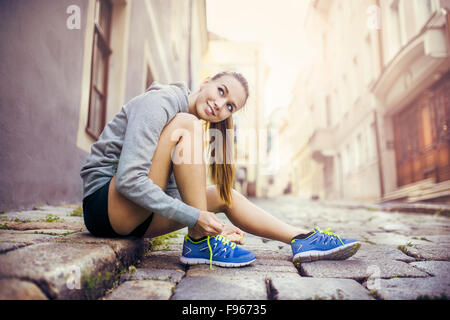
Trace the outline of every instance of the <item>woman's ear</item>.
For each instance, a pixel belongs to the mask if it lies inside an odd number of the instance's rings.
[[[211,78],[209,77],[208,77],[204,79],[200,86],[200,90],[201,89],[209,82]]]

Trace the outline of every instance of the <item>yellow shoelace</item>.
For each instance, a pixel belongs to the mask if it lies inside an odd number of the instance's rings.
[[[231,249],[234,249],[236,246],[237,245],[233,242],[230,243],[230,240],[225,237],[221,235],[218,235],[214,237],[214,239],[220,241],[225,245],[230,245]],[[210,236],[208,236],[207,239],[208,246],[210,253],[210,270],[212,270],[212,262],[213,252],[210,243]]]
[[[325,234],[329,235],[334,236],[342,243],[343,246],[344,244],[338,235],[330,231],[330,228],[326,228],[328,229],[321,231],[323,230],[320,230],[317,226],[316,228],[317,230],[322,233]]]

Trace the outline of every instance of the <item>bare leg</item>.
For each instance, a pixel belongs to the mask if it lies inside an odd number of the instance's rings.
[[[225,207],[218,194],[216,186],[211,186],[207,188],[208,205],[211,209],[222,210],[233,224],[244,231],[258,236],[283,242],[289,244],[292,238],[299,234],[310,232],[303,229],[289,225],[273,216],[261,208],[255,205],[244,196],[235,190],[233,190],[233,201],[231,209]]]
[[[259,236],[288,243],[296,235],[307,231],[291,226],[274,217],[262,209],[256,206],[237,191],[233,190],[233,202],[232,209],[226,208],[222,202],[215,186],[206,187],[206,167],[204,163],[182,163],[173,165],[173,170],[178,188],[184,202],[201,210],[206,210],[212,212],[225,212],[232,223],[246,232]],[[183,139],[181,134],[178,140],[174,132],[178,129],[185,129],[189,134],[185,136],[200,140],[199,132],[194,129],[196,121],[190,114],[178,114],[166,127],[163,131],[153,158],[149,174],[152,181],[163,189],[166,187],[172,163],[172,149],[176,152]],[[108,203],[111,224],[116,232],[124,235],[128,234],[148,217],[152,213],[147,210],[138,206],[118,193],[115,187],[115,176],[110,185]],[[165,218],[155,213],[152,221],[144,237],[156,237],[185,227],[176,221]],[[191,143],[190,154],[193,158],[196,152],[203,154],[203,143]],[[190,230],[189,234],[194,237],[200,237]],[[185,143],[184,147],[190,145]]]
[[[188,144],[187,139],[202,140],[202,132],[196,127],[199,123],[196,117],[186,113],[178,113],[164,129],[161,134],[152,162],[148,176],[156,184],[164,190],[166,188],[171,167],[173,165],[173,170],[179,191],[184,202],[201,210],[206,210],[206,172],[204,163],[192,164],[181,163],[181,164],[172,164],[172,151],[179,152],[178,147],[184,139],[183,152],[189,152],[193,158],[196,152],[202,152],[203,144],[198,141]],[[118,233],[122,235],[126,235],[133,231],[138,225],[148,218],[151,212],[135,204],[120,194],[115,187],[115,176],[110,184],[108,200],[109,216],[113,229]],[[160,215],[155,212],[153,219],[144,237],[153,237],[161,235],[183,228],[185,226],[173,220],[168,219]],[[190,151],[186,148],[190,146]]]
[[[206,169],[203,157],[203,133],[197,125],[201,125],[195,117],[187,114],[180,114],[161,136],[155,155],[153,162],[165,163],[169,162],[173,164],[173,170],[177,186],[183,201],[185,203],[203,211],[207,210],[206,187]],[[185,227],[177,222],[155,214],[154,219],[144,237],[154,237],[174,231]],[[148,176],[156,175],[158,171],[158,167],[152,164],[152,169]],[[176,131],[181,128],[182,129],[180,138],[176,142],[176,146],[173,138],[176,137]],[[200,237],[203,235],[195,234],[193,230],[189,229],[188,234],[193,237]],[[183,161],[179,161],[171,162],[173,159],[180,160],[176,155],[182,157]],[[172,150],[174,150],[175,155],[172,159]],[[158,152],[158,149],[165,151]]]

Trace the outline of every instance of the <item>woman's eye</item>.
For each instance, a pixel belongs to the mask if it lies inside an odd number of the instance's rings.
[[[226,105],[228,106],[230,112],[234,111],[233,110],[233,108],[231,104]]]
[[[222,88],[218,88],[221,96],[222,95],[224,94],[224,90]]]

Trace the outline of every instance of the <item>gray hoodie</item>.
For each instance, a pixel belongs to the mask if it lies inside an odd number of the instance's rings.
[[[152,159],[161,133],[163,129],[178,112],[188,112],[188,90],[184,83],[179,82],[168,85],[162,85],[155,82],[146,92],[130,100],[120,111],[105,127],[98,140],[91,146],[91,150],[80,173],[83,180],[83,197],[87,197],[103,186],[116,174],[116,187],[118,192],[141,207],[192,228],[196,224],[200,210],[184,203],[181,198],[176,185],[173,173],[171,171],[165,192],[148,177]]]

